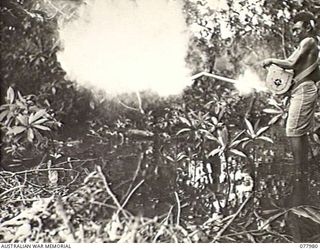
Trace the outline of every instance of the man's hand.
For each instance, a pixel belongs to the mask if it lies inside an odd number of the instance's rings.
[[[272,63],[273,65],[273,59],[271,58],[269,58],[262,61],[262,67],[266,68],[267,67],[271,65]]]

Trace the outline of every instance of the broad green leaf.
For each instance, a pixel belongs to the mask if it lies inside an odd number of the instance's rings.
[[[32,123],[34,124],[41,124],[48,121],[48,119],[47,118],[44,118],[37,120]]]
[[[315,133],[314,132],[313,137],[314,141],[319,144],[320,144],[320,140],[319,136]]]
[[[4,111],[0,113],[0,122],[8,115],[9,111],[5,110]]]
[[[176,135],[182,134],[183,133],[191,131],[191,129],[189,128],[184,128],[180,130],[179,130]]]
[[[174,160],[171,156],[167,155],[165,156],[169,161],[174,162]]]
[[[9,134],[13,134],[16,135],[21,133],[25,131],[27,128],[22,126],[15,126],[11,128],[10,128],[8,132]]]
[[[251,123],[248,119],[245,118],[245,122],[248,129],[248,131],[251,136],[255,135],[255,133],[253,127]]]
[[[6,127],[10,127],[14,121],[14,118],[16,117],[14,117],[12,112],[10,112],[8,113],[6,118],[3,122]],[[14,123],[13,125],[15,125]]]
[[[38,129],[34,129],[33,131],[34,133],[34,137],[38,139],[38,140],[42,140],[43,138],[43,137],[39,131]]]
[[[199,118],[201,118],[204,120],[208,120],[210,118],[209,113],[209,112],[206,113],[201,117],[201,113],[199,111]]]
[[[43,102],[49,107],[51,106],[49,101],[47,99]]]
[[[15,94],[13,88],[11,87],[10,86],[7,90],[7,99],[11,105],[13,103],[15,98]]]
[[[210,132],[211,133],[215,131],[216,131],[217,127],[214,125],[210,123],[209,125],[211,126],[209,130]]]
[[[17,116],[17,119],[22,125],[27,126],[28,126],[28,117],[20,114]]]
[[[206,133],[206,138],[210,140],[214,141],[220,144],[221,144],[217,137],[216,137],[210,133]]]
[[[0,106],[0,111],[4,110],[8,110],[6,109],[10,108],[11,105],[9,104],[4,104]]]
[[[204,134],[209,134],[207,133],[211,134],[210,133],[208,130],[204,129],[199,129],[198,131],[203,133]]]
[[[304,208],[308,213],[310,215],[310,219],[311,219],[319,224],[320,224],[320,208],[316,207],[312,207],[306,206]]]
[[[236,155],[243,157],[247,157],[246,154],[239,150],[235,149],[230,149],[230,152]]]
[[[247,144],[251,142],[251,140],[248,140],[244,142],[243,141],[242,148],[244,148],[248,145]]]
[[[279,105],[277,101],[275,99],[271,98],[272,99],[268,99],[268,104],[274,106],[279,107]]]
[[[281,118],[282,114],[279,114],[275,116],[268,122],[268,125],[273,125],[274,124]]]
[[[33,124],[32,126],[41,130],[48,131],[50,131],[50,128],[47,127],[42,125]]]
[[[179,118],[182,123],[187,124],[190,128],[192,126],[190,122],[187,118],[183,117],[180,116]]]
[[[229,135],[228,130],[226,126],[224,126],[222,130],[218,130],[218,136],[219,134],[218,138],[222,145],[225,146],[228,144],[229,140]]]
[[[268,142],[273,143],[273,140],[271,138],[264,136],[259,136],[257,139],[263,140]]]
[[[218,115],[220,111],[220,107],[221,106],[217,105],[214,107],[214,111],[216,115],[217,114]]]
[[[260,212],[264,215],[267,215],[272,214],[276,212],[279,212],[279,209],[270,209],[268,210],[264,210]]]
[[[269,126],[265,126],[267,127],[263,127],[258,130],[256,134],[258,136],[259,136],[263,133],[269,129]]]
[[[292,208],[291,211],[297,215],[300,216],[310,219],[319,224],[320,224],[320,209],[318,208],[307,206],[302,206],[300,207]]]
[[[188,157],[184,154],[181,155],[178,155],[176,159],[177,162],[182,160],[183,159]]]
[[[216,155],[220,152],[221,152],[221,148],[219,148],[221,147],[217,148],[213,150],[209,153],[209,156],[213,156],[212,157]]]
[[[227,146],[225,145],[222,137],[222,136],[220,135],[222,134],[218,135],[218,143],[223,147]]]
[[[19,100],[16,100],[15,103],[17,106],[18,107],[22,109],[27,109],[27,107],[26,103]]]
[[[272,109],[263,109],[262,111],[269,114],[281,114],[283,111],[282,110]]]
[[[212,104],[217,101],[213,100],[208,102],[204,105],[204,107],[209,108],[211,104]]]
[[[258,127],[259,127],[260,119],[259,119],[255,122],[254,127],[254,131],[257,131]]]
[[[243,130],[238,133],[236,133],[233,139],[233,141],[237,140],[245,131],[245,129]]]
[[[245,138],[238,140],[234,141],[230,144],[229,148],[234,148],[238,146],[239,144],[244,142],[250,140],[250,138]]]
[[[32,129],[30,127],[27,132],[27,138],[29,142],[33,142],[34,137],[34,133]]]
[[[221,110],[220,111],[218,116],[218,120],[220,120],[220,122],[223,117],[226,109],[226,106],[222,106]]]
[[[214,125],[217,125],[218,123],[218,119],[216,117],[212,116],[211,119]]]
[[[29,124],[33,124],[32,123],[40,118],[45,117],[46,114],[47,116],[47,113],[45,109],[40,109],[40,110],[35,113],[36,114],[31,114],[29,117]]]
[[[29,121],[33,120],[34,114],[33,112],[32,115],[31,113],[28,119],[28,123],[31,124],[31,122]]]
[[[25,102],[27,100],[21,95],[20,91],[17,91],[18,97],[21,102]]]

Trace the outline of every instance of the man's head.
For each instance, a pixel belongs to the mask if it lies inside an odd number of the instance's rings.
[[[314,36],[315,34],[315,25],[316,23],[314,15],[309,12],[298,12],[295,17],[294,15],[293,22],[294,24],[292,29],[293,37],[293,38],[295,42],[299,42],[305,38],[309,36]]]

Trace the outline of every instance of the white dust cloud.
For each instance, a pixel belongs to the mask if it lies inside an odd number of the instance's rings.
[[[244,73],[239,76],[235,84],[235,87],[238,91],[240,95],[245,96],[250,94],[254,92],[255,91],[259,92],[262,91],[267,91],[264,81],[261,80],[259,76],[255,71],[250,68],[246,68],[248,69],[245,69]]]
[[[86,3],[82,8],[78,19],[68,23],[61,27],[59,33],[64,48],[58,55],[58,59],[66,72],[70,80],[74,80],[86,87],[94,87],[98,89],[102,89],[111,94],[144,90],[152,90],[163,96],[180,93],[188,83],[189,70],[186,66],[185,57],[187,52],[188,34],[182,10],[182,5],[180,1],[159,0],[97,0]]]

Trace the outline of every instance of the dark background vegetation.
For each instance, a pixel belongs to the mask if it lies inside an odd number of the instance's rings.
[[[57,32],[59,20],[64,18],[62,14],[46,8],[45,1],[7,0],[1,2],[1,109],[0,224],[0,242],[23,242],[27,241],[46,242],[287,242],[301,241],[320,242],[319,181],[319,119],[314,133],[310,135],[312,150],[310,156],[311,164],[307,181],[310,189],[309,205],[297,206],[292,205],[292,157],[284,134],[283,123],[286,116],[286,106],[284,101],[267,93],[254,93],[248,96],[239,96],[231,84],[204,77],[198,79],[180,95],[163,98],[151,92],[140,92],[141,99],[130,93],[111,98],[102,93],[94,93],[65,78],[66,74],[57,60],[56,53],[62,49]],[[186,61],[194,73],[205,70],[234,78],[242,72],[243,66],[257,50],[259,59],[269,56],[286,57],[293,49],[290,36],[290,16],[300,10],[312,11],[319,20],[320,6],[314,0],[286,1],[266,0],[261,13],[255,12],[255,5],[244,1],[238,1],[252,12],[257,21],[253,24],[251,15],[242,22],[232,0],[227,0],[230,9],[220,12],[209,8],[205,1],[192,1],[184,0],[184,11],[187,25],[199,24],[201,33],[191,37]],[[226,15],[234,32],[233,39],[221,39],[219,20],[220,15]],[[82,4],[81,0],[55,1],[57,6],[70,13]],[[255,67],[261,76],[265,73],[261,68]],[[265,23],[265,16],[271,18],[272,23]],[[319,118],[319,105],[315,116]]]

